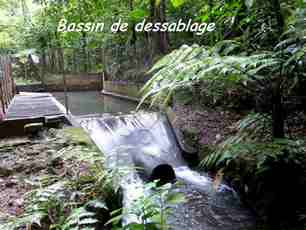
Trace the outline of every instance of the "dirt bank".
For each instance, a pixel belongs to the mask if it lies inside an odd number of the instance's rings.
[[[28,208],[29,202],[29,193],[42,187],[51,185],[60,181],[72,181],[83,176],[87,176],[90,172],[89,168],[94,163],[90,163],[91,160],[96,161],[103,161],[102,154],[95,146],[81,128],[66,128],[61,130],[50,129],[42,133],[40,137],[32,138],[25,137],[19,138],[2,139],[0,142],[0,229],[2,229],[2,225],[11,219],[17,217],[22,217]],[[85,196],[79,195],[78,202],[82,203],[89,199],[89,196]],[[51,219],[46,222],[49,223],[52,219],[50,214]]]

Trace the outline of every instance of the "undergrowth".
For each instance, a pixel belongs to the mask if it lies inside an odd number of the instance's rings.
[[[241,120],[233,127],[237,131],[216,147],[216,150],[207,156],[201,163],[202,167],[215,172],[222,170],[226,180],[230,181],[231,185],[238,190],[244,199],[262,219],[265,224],[273,229],[288,229],[286,225],[293,226],[299,223],[299,216],[304,207],[300,201],[304,199],[304,195],[306,191],[306,140],[300,138],[292,139],[287,138],[281,139],[272,139],[272,135],[269,131],[271,126],[271,117],[261,114],[253,113]]]
[[[0,224],[0,230],[38,229],[63,230],[69,229],[73,230],[82,229],[93,230],[104,223],[109,219],[109,208],[107,203],[116,196],[118,187],[114,183],[112,179],[116,173],[103,167],[104,157],[101,152],[99,152],[95,146],[88,142],[82,142],[70,139],[69,144],[53,155],[51,156],[52,160],[64,161],[64,174],[58,175],[54,175],[50,174],[36,177],[32,182],[33,189],[24,196],[25,204],[25,211],[21,216],[9,218],[7,222]],[[62,131],[58,131],[55,135],[60,135],[64,138]],[[117,206],[110,208],[119,208]]]
[[[182,203],[186,202],[184,194],[178,192],[172,189],[173,185],[169,183],[165,184],[161,186],[158,186],[158,181],[153,181],[155,182],[148,183],[144,185],[144,194],[137,199],[133,201],[131,207],[123,208],[116,210],[111,213],[113,217],[107,224],[113,224],[118,227],[115,229],[126,229],[130,230],[147,229],[156,229],[165,230],[170,229],[167,219],[172,215],[173,210],[173,206]],[[128,223],[121,227],[120,222],[124,221]]]
[[[86,135],[79,130],[71,129],[56,131],[47,137],[51,139],[59,136],[64,139],[68,137],[67,142],[62,149],[48,156],[51,159],[43,159],[51,162],[49,168],[46,172],[50,174],[38,175],[27,182],[31,184],[32,188],[24,197],[24,211],[21,216],[8,218],[6,222],[0,224],[0,230],[81,230],[114,229],[120,228],[127,229],[148,229],[153,226],[156,229],[168,229],[166,221],[171,212],[171,206],[184,201],[184,197],[172,190],[170,184],[158,187],[156,182],[145,185],[145,189],[153,192],[148,196],[143,194],[139,199],[135,200],[132,207],[122,209],[119,187],[123,180],[132,168],[119,167],[112,169],[108,169],[104,167],[106,158],[102,154]],[[137,219],[141,220],[139,224],[133,223],[123,226],[121,222],[127,215],[134,215]],[[58,174],[54,173],[52,162],[59,162],[63,170]]]

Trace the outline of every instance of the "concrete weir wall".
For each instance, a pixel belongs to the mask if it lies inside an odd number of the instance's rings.
[[[94,73],[96,74],[67,74],[65,75],[67,88],[68,91],[73,91],[92,90],[101,90],[102,88],[102,74],[98,73]],[[46,85],[47,91],[64,91],[64,82],[63,75],[58,75],[60,76],[53,77],[46,81]]]
[[[129,97],[131,98],[135,98],[140,99],[139,91],[140,91],[143,86],[143,84],[141,83],[128,82],[112,81],[104,81],[103,87],[103,91],[120,95]]]
[[[132,99],[136,101],[142,97],[139,93],[144,84],[144,83],[133,82],[123,81],[118,81],[102,80],[102,74],[96,73],[98,74],[65,74],[66,79],[67,91],[99,91],[103,90],[103,93],[107,95],[120,96],[124,96],[121,98]],[[50,92],[65,91],[63,76],[61,75],[53,75],[48,77],[44,84],[22,85],[17,85],[17,90],[21,92],[41,92],[45,91]]]
[[[98,74],[69,74],[65,75],[66,79],[67,88],[69,91],[88,90],[101,90],[102,88],[102,74],[96,73]],[[63,78],[61,78],[61,79],[53,81],[47,81],[47,90],[50,91],[64,91],[64,87]]]
[[[65,74],[67,90],[70,91],[98,91],[102,89],[102,73],[96,73],[92,74]],[[63,75],[59,74],[49,74],[46,78],[44,83],[27,85],[18,85],[16,89],[20,92],[45,92],[43,91],[52,92],[61,92],[65,90],[64,84],[64,80]]]

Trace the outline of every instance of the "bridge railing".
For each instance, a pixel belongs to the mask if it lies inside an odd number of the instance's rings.
[[[11,60],[9,56],[3,55],[1,56],[0,57],[0,120],[3,119],[4,115],[6,112],[8,107],[16,92],[15,84],[12,75],[12,71]]]

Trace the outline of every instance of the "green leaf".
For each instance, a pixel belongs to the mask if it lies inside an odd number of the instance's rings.
[[[90,206],[96,208],[108,210],[108,208],[105,203],[106,202],[102,202],[98,200],[91,200],[93,201],[89,201],[86,205],[86,206]]]
[[[124,214],[122,214],[117,216],[113,218],[112,218],[108,221],[104,224],[107,225],[108,225],[112,223],[117,224],[119,223],[122,218],[123,218]]]
[[[81,220],[80,220],[78,224],[81,225],[88,225],[97,223],[99,221],[96,219],[90,218],[86,218]]]
[[[116,215],[122,212],[122,210],[124,209],[120,208],[116,210],[115,210],[110,213],[112,217],[113,216]]]
[[[132,223],[127,225],[122,229],[131,230],[131,229],[134,230],[142,230],[147,229],[146,226],[147,225],[135,223]]]
[[[155,6],[159,6],[161,2],[161,0],[155,0]]]
[[[167,199],[167,203],[172,204],[176,204],[183,203],[187,201],[184,195],[185,194],[179,193],[173,193],[175,194],[170,194]]]
[[[140,21],[148,15],[146,11],[141,9],[135,9],[129,13],[129,16],[130,20],[134,21],[132,22],[136,22]]]
[[[171,0],[172,5],[176,8],[177,8],[184,4],[185,2],[185,0]]]

